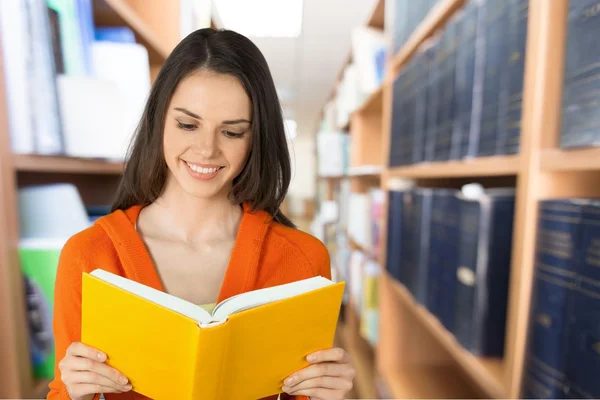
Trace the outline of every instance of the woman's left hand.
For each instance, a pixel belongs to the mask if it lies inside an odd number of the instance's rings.
[[[307,359],[312,365],[305,368],[289,376],[284,382],[283,391],[291,395],[299,395],[308,396],[313,400],[342,400],[353,387],[353,380],[355,373],[349,354],[344,350],[340,348],[333,348],[316,352],[308,355]]]

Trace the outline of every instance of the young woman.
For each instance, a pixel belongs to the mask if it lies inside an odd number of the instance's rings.
[[[108,399],[143,399],[132,388],[125,376],[105,363],[107,355],[80,343],[81,313],[81,274],[100,267],[197,304],[215,303],[238,293],[320,275],[330,277],[329,256],[323,243],[296,229],[279,209],[290,183],[290,164],[281,110],[274,84],[265,59],[256,46],[246,38],[233,32],[204,29],[191,34],[178,45],[166,61],[153,86],[132,147],[112,212],[69,240],[62,251],[56,282],[54,325],[57,363],[48,398],[79,400],[97,398],[101,392]],[[315,353],[310,366],[291,375],[281,390],[297,399],[342,399],[352,386],[354,371],[348,355],[342,349],[334,348]]]

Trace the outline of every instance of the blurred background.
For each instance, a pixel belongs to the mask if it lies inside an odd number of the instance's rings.
[[[285,117],[293,164],[293,179],[283,207],[294,222],[323,241],[330,251],[334,279],[348,282],[335,341],[350,353],[357,370],[352,398],[600,398],[600,201],[600,74],[600,0],[0,0],[0,335],[0,398],[45,398],[53,366],[52,311],[57,260],[66,239],[108,212],[125,161],[125,150],[153,81],[171,50],[185,35],[201,27],[229,28],[249,36],[265,54],[276,83]]]

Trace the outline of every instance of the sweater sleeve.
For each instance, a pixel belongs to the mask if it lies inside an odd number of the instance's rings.
[[[83,260],[82,255],[84,250],[78,242],[76,237],[72,237],[65,245],[60,255],[55,285],[53,328],[55,341],[55,349],[56,359],[54,369],[54,379],[49,386],[50,390],[47,399],[56,400],[71,400],[66,388],[62,381],[58,364],[63,359],[70,344],[81,340],[81,283],[83,268]],[[101,396],[97,394],[93,400],[98,400]]]

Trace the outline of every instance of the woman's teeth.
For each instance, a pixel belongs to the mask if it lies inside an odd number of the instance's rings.
[[[187,162],[185,163],[195,172],[205,174],[210,174],[215,172],[219,170],[222,167],[210,168],[203,168]]]

